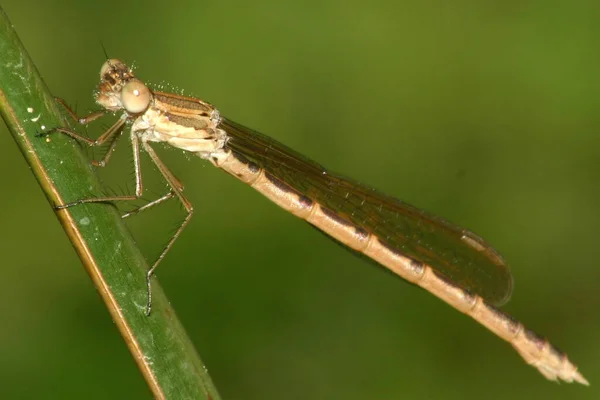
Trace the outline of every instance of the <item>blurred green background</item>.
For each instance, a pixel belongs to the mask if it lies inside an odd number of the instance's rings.
[[[79,108],[81,115],[94,107],[92,95],[104,57],[101,42],[111,56],[135,63],[140,78],[154,84],[164,83],[214,103],[224,115],[263,132],[338,171],[469,228],[493,243],[511,263],[516,285],[513,299],[504,309],[567,352],[593,386],[588,388],[550,383],[522,361],[509,345],[424,291],[404,283],[344,251],[249,188],[198,159],[167,150],[161,152],[186,189],[198,213],[157,272],[161,283],[177,310],[224,399],[457,399],[494,398],[597,399],[600,395],[600,261],[598,257],[600,221],[600,78],[600,30],[598,1],[447,2],[330,0],[294,2],[268,0],[216,2],[19,1],[9,0],[2,3],[52,92]],[[0,248],[3,258],[0,285],[0,398],[148,398],[150,394],[86,274],[4,125],[0,137],[2,182]],[[131,228],[148,258],[154,257],[184,213],[174,204],[132,220]],[[132,169],[126,144],[116,153],[115,164],[100,176],[112,188],[132,187]],[[155,171],[144,175],[158,194],[163,186]]]

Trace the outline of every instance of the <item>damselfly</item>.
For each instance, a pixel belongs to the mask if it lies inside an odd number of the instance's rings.
[[[303,219],[349,248],[372,259],[406,280],[427,290],[461,312],[465,313],[511,344],[527,362],[535,367],[548,379],[589,384],[562,352],[495,307],[507,302],[513,290],[512,275],[504,259],[486,242],[471,232],[361,184],[330,172],[325,168],[272,139],[223,117],[213,105],[199,99],[151,90],[121,61],[109,58],[102,67],[95,101],[104,109],[79,119],[67,108],[80,123],[86,124],[107,113],[123,112],[118,121],[95,141],[68,129],[57,128],[45,134],[59,131],[91,146],[110,143],[107,153],[96,165],[106,165],[123,128],[129,125],[136,179],[135,195],[84,199],[57,206],[61,209],[84,203],[139,199],[143,192],[140,162],[140,147],[147,153],[165,179],[170,189],[165,195],[124,216],[124,218],[175,197],[184,205],[187,215],[156,261],[147,272],[147,314],[151,309],[151,279],[158,265],[189,222],[194,209],[183,193],[183,186],[158,157],[149,143],[162,142],[197,155],[253,187],[282,208]]]

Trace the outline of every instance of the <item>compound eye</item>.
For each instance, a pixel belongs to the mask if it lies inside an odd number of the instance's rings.
[[[126,111],[131,114],[138,114],[146,110],[150,104],[151,98],[151,92],[141,81],[133,80],[123,86],[121,93],[121,103]]]
[[[100,71],[100,79],[103,80],[105,75],[109,72],[109,71],[114,70],[118,67],[117,66],[123,65],[123,64],[120,60],[116,59],[107,59],[103,64]]]

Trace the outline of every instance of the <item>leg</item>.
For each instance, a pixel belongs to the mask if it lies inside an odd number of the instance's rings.
[[[114,196],[93,198],[81,199],[74,202],[56,206],[56,209],[65,209],[77,205],[88,203],[103,203],[117,201],[130,201],[139,199],[142,195],[143,191],[143,187],[140,162],[139,150],[139,140],[136,133],[132,132],[130,136],[131,137],[134,165],[134,169],[136,180],[135,191],[135,195]],[[124,119],[120,119],[117,123],[110,128],[96,142],[103,141],[108,137],[121,130],[125,121]],[[96,143],[87,138],[83,138],[85,142],[95,147]],[[57,131],[67,134],[72,137],[70,131],[57,128]],[[111,148],[115,146],[112,143]]]
[[[68,105],[62,98],[55,97],[55,99],[68,113],[72,119],[80,124],[85,125],[97,119],[106,114],[107,110],[104,110],[93,112],[86,116],[81,118],[77,116],[75,112]]]
[[[148,271],[146,275],[147,293],[148,294],[147,301],[146,315],[150,315],[152,304],[151,283],[151,279],[157,267],[168,252],[189,222],[193,214],[193,206],[182,193],[183,187],[180,182],[163,163],[155,152],[147,142],[143,141],[142,145],[167,182],[173,192],[179,199],[186,210],[187,214],[183,221],[171,238],[157,259]],[[161,202],[173,196],[167,195],[157,201]],[[155,200],[153,203],[157,204]]]
[[[39,137],[46,137],[53,133],[58,132],[62,133],[76,140],[84,143],[91,147],[103,145],[105,142],[110,141],[110,145],[103,159],[99,161],[92,161],[92,165],[103,167],[107,164],[120,136],[126,120],[125,116],[123,116],[97,139],[93,140],[82,135],[74,131],[64,128],[54,128],[48,131],[37,135]],[[71,118],[79,124],[86,125],[106,114],[106,110],[94,112],[84,117],[78,117],[72,109],[67,105],[65,101],[59,98],[55,98],[58,103],[65,109]]]
[[[171,190],[170,192],[157,199],[150,202],[144,205],[133,210],[122,215],[123,220],[124,219],[137,214],[157,205],[166,201],[176,196],[176,195],[175,191]]]
[[[46,132],[40,133],[35,136],[40,137],[46,137],[54,133],[59,132],[64,134],[76,140],[84,143],[90,146],[98,146],[102,145],[109,139],[113,137],[116,133],[121,131],[126,121],[127,120],[123,118],[121,118],[114,124],[96,140],[91,139],[69,129],[57,127],[58,128],[53,128]]]

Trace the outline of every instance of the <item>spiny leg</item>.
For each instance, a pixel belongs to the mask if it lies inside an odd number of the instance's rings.
[[[36,136],[41,137],[46,137],[52,134],[57,132],[62,133],[76,140],[84,143],[92,147],[103,145],[106,141],[110,139],[118,132],[122,129],[126,121],[127,120],[123,118],[121,118],[102,134],[99,138],[95,140],[82,135],[72,130],[66,128],[56,127],[49,130],[49,131],[37,134]]]
[[[39,137],[47,137],[53,133],[60,132],[76,140],[84,143],[91,147],[100,146],[106,142],[110,141],[109,147],[101,161],[92,161],[92,165],[103,167],[107,164],[117,143],[127,118],[124,115],[109,128],[96,140],[91,139],[69,129],[58,127],[37,135]],[[73,120],[80,124],[85,125],[101,117],[108,112],[105,110],[93,112],[84,117],[78,117],[74,111],[67,105],[65,101],[59,98],[54,98],[67,112]]]
[[[86,125],[91,122],[99,118],[107,113],[107,110],[102,110],[93,112],[88,115],[84,117],[78,117],[71,107],[61,98],[55,97],[55,101],[61,105],[67,112],[73,120],[82,125]]]
[[[114,125],[110,128],[102,135],[106,135],[111,138],[110,140],[110,144],[108,148],[105,153],[104,157],[100,161],[92,160],[91,162],[93,166],[100,167],[105,167],[108,163],[113,152],[118,142],[118,140],[122,135],[125,119],[120,120],[124,122],[120,126]],[[114,132],[109,132],[110,129],[114,129]],[[103,140],[105,141],[109,139],[108,138]],[[99,137],[98,141],[101,139]]]
[[[80,199],[76,201],[56,206],[55,209],[66,209],[78,205],[88,203],[104,203],[118,201],[131,201],[140,199],[143,192],[143,187],[139,151],[139,140],[136,133],[132,132],[130,136],[131,138],[134,164],[134,169],[136,180],[135,195],[111,196]],[[90,145],[95,146],[103,143],[122,129],[125,119],[121,119],[110,128],[96,141],[83,137],[78,134],[68,130],[60,128],[55,128],[57,132],[64,133],[76,139],[81,140]],[[114,147],[116,140],[114,140],[110,147]]]
[[[183,189],[181,182],[177,179],[160,159],[156,153],[146,141],[142,141],[142,145],[145,151],[146,151],[165,179],[173,192],[179,199],[187,212],[186,216],[165,247],[157,259],[148,271],[146,275],[147,293],[147,300],[146,315],[150,315],[152,304],[151,279],[157,267],[171,248],[191,219],[193,214],[193,206],[182,193]],[[168,195],[166,195],[164,200],[158,199],[159,200],[164,201]]]
[[[172,198],[177,196],[177,191],[183,191],[184,188],[181,182],[173,175],[170,176],[173,178],[175,185],[173,186],[177,189],[172,189],[166,194],[157,199],[154,200],[146,204],[126,213],[121,216],[124,219],[134,215],[136,215],[146,210],[164,202]]]
[[[178,191],[183,191],[184,188],[182,184],[175,176],[171,174],[172,182],[169,182],[169,185],[173,184],[173,188],[166,194],[146,204],[126,213],[122,215],[123,220],[124,219],[142,212],[146,210],[164,202],[176,196]]]
[[[161,197],[146,204],[126,213],[121,216],[124,219],[138,214],[146,210],[164,202],[176,196],[176,192],[172,190]]]
[[[121,118],[101,135],[98,139],[93,140],[68,129],[62,128],[55,128],[44,134],[40,134],[40,136],[47,136],[52,133],[56,132],[60,132],[85,143],[90,146],[100,146],[110,139],[111,143],[105,156],[100,162],[92,161],[92,164],[96,166],[105,166],[116,144],[118,137],[117,133],[121,133],[125,122],[124,118]],[[84,117],[78,117],[76,113],[73,110],[63,99],[56,97],[55,99],[67,112],[74,121],[82,125],[86,125],[105,115],[108,110],[95,111]]]

